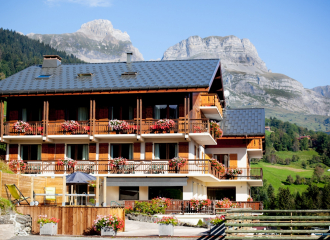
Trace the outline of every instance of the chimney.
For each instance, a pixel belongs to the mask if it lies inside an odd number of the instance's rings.
[[[43,61],[42,68],[55,68],[59,66],[60,64],[61,66],[61,60],[62,58],[60,56],[56,55],[46,55],[42,56],[44,57]]]
[[[131,63],[131,56],[134,54],[132,52],[128,52],[127,55],[127,64]]]

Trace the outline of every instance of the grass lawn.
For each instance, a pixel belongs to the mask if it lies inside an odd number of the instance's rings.
[[[307,167],[307,169],[303,169],[301,166],[301,162],[305,160],[307,163],[307,160],[311,159],[313,155],[318,156],[318,153],[313,150],[309,150],[307,151],[294,152],[282,151],[276,152],[277,156],[284,159],[288,158],[292,158],[293,155],[298,155],[300,159],[296,162],[291,162],[290,165],[270,164],[271,163],[260,162],[256,164],[252,164],[251,167],[259,167],[263,168],[263,175],[264,179],[266,179],[268,183],[272,184],[277,193],[279,187],[283,187],[287,188],[288,187],[293,194],[298,191],[301,192],[307,189],[308,185],[286,185],[285,182],[288,175],[292,176],[295,181],[297,175],[307,178],[311,178],[313,174],[313,168]],[[323,188],[324,184],[323,183],[319,183],[318,186]],[[323,174],[330,175],[330,172],[326,172],[327,168]]]
[[[268,136],[272,133],[271,132],[267,130],[265,130],[265,135]]]

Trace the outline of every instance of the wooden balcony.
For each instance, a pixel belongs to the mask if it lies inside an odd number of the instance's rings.
[[[169,167],[168,160],[164,159],[165,160],[128,160],[127,165],[115,167],[114,168],[109,165],[109,160],[78,160],[76,167],[61,166],[57,164],[57,161],[49,160],[40,161],[32,160],[28,160],[24,161],[27,165],[25,170],[21,173],[28,174],[42,174],[46,175],[61,174],[69,174],[78,171],[94,174],[117,175],[127,175],[144,176],[152,174],[158,176],[174,175],[193,176],[195,177],[208,175],[217,181],[222,180],[262,180],[262,168],[238,168],[243,173],[235,175],[221,174],[215,169],[211,165],[209,160],[201,159],[193,160],[189,160],[185,166],[181,168],[173,168]]]
[[[219,120],[221,120],[223,116],[223,109],[220,103],[220,101],[217,95],[218,94],[206,93],[202,93],[200,97],[200,108],[201,110],[207,118]]]
[[[66,130],[62,125],[64,122],[49,121],[48,124],[48,135],[70,135],[85,134],[89,135],[90,133],[90,125],[88,121],[77,121],[79,125],[77,128],[70,130]]]
[[[180,213],[183,214],[187,213],[192,214],[202,214],[215,215],[218,211],[216,207],[216,202],[217,204],[218,200],[211,200],[211,205],[200,209],[197,212],[191,205],[190,200],[179,200],[171,199],[170,202],[169,207],[165,209],[165,214],[176,214]],[[248,208],[254,210],[263,210],[263,203],[258,201],[253,202],[243,201],[232,201],[232,203],[238,204],[239,208]],[[138,200],[140,201],[132,200],[125,200],[124,202],[125,208],[131,207],[134,208],[135,202],[146,202],[150,203],[153,201],[149,200]]]
[[[43,135],[43,125],[41,121],[36,121],[34,122],[29,122],[29,126],[27,129],[23,130],[20,131],[14,128],[14,126],[15,122],[8,122],[4,123],[4,135],[18,136],[27,135]]]

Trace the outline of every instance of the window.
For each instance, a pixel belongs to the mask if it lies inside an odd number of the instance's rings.
[[[89,158],[89,153],[88,144],[68,144],[67,147],[67,157],[76,160],[88,160]]]
[[[91,76],[94,74],[92,73],[80,73],[79,72],[78,77],[86,77]]]
[[[229,167],[229,155],[227,154],[217,154],[213,157],[215,157],[216,160],[217,158],[218,162],[219,162],[225,165],[225,167]]]
[[[110,155],[111,153],[111,158],[123,157],[127,159],[132,159],[133,157],[133,145],[131,144],[111,144],[111,148]]]
[[[177,143],[155,143],[154,146],[154,153],[155,159],[171,159],[175,157],[177,157]]]
[[[39,75],[39,76],[35,78],[37,79],[47,79],[51,77],[53,75]]]
[[[208,199],[213,200],[219,200],[224,198],[228,198],[232,201],[236,201],[236,188],[234,187],[208,187],[207,190],[207,195]]]
[[[119,187],[119,200],[139,200],[139,187]]]
[[[41,160],[41,145],[21,145],[20,148],[20,156],[22,160]]]
[[[173,119],[177,119],[178,115],[178,105],[155,105],[154,110],[154,118],[157,119],[166,119],[164,118]]]
[[[133,117],[134,112],[134,108],[131,106],[127,106],[128,105],[124,106],[115,106],[111,107],[110,111],[111,115],[109,117],[109,119],[115,120],[113,119],[124,120],[131,120],[135,117]]]
[[[88,119],[88,111],[87,107],[78,107],[78,121],[87,121]]]
[[[125,72],[120,75],[124,76],[136,76],[137,74],[137,72]]]
[[[149,187],[149,192],[148,196],[149,200],[150,200],[157,197],[164,197],[174,199],[183,200],[183,188],[182,186],[179,186],[175,187]]]

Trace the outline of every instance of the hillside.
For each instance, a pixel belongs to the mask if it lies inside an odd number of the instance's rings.
[[[47,45],[36,40],[29,39],[29,38],[14,31],[4,29],[0,27],[0,80],[1,80],[30,66],[35,65],[42,64],[43,59],[43,55],[61,55],[63,63],[77,63],[83,62],[72,55],[68,55],[65,51],[59,51]]]

